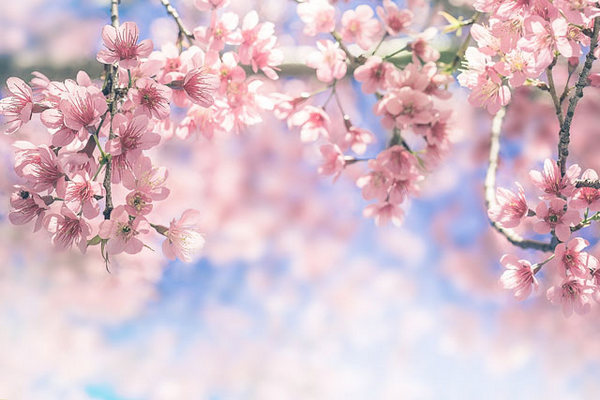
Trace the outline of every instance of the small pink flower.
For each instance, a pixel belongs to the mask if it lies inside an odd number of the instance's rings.
[[[498,187],[496,191],[496,204],[492,205],[488,211],[488,215],[491,220],[496,222],[505,228],[513,228],[519,225],[522,220],[528,213],[528,206],[525,197],[524,189],[519,183],[515,183],[518,189],[517,194],[511,191],[502,187]]]
[[[219,80],[217,76],[212,74],[205,68],[197,68],[188,72],[185,77],[183,83],[183,89],[188,98],[194,103],[204,107],[210,107],[214,102],[212,95],[219,86]]]
[[[377,7],[377,14],[382,20],[388,33],[394,36],[402,32],[405,32],[412,22],[413,14],[410,10],[399,10],[396,4],[390,0],[383,0],[383,7]]]
[[[108,239],[106,246],[107,253],[111,255],[118,254],[122,252],[129,254],[135,254],[140,252],[143,248],[143,243],[136,235],[148,233],[150,226],[146,220],[141,217],[137,217],[131,220],[124,206],[118,206],[112,211],[110,220],[104,220],[100,225],[98,236],[103,239]]]
[[[374,142],[374,136],[372,132],[366,129],[359,128],[355,126],[350,126],[347,130],[344,140],[351,148],[354,153],[359,154],[364,154],[368,145]]]
[[[22,225],[27,223],[36,218],[36,222],[34,228],[34,232],[41,228],[45,213],[48,208],[43,199],[37,194],[29,191],[24,188],[16,187],[17,190],[11,194],[10,203],[12,209],[8,215],[9,221],[15,225]]]
[[[375,105],[375,114],[384,116],[382,123],[387,128],[391,128],[395,126],[403,130],[411,124],[427,124],[434,120],[433,104],[429,96],[420,91],[414,90],[409,87],[404,87],[389,92]]]
[[[391,63],[383,62],[381,58],[377,56],[372,56],[367,59],[364,65],[359,66],[354,72],[354,77],[358,82],[363,82],[362,91],[367,94],[374,93],[379,90],[385,89],[386,83],[386,76],[390,74],[394,70],[394,66]]]
[[[15,156],[15,172],[21,177],[26,179],[33,190],[39,192],[53,189],[63,174],[62,169],[59,164],[56,155],[48,146],[44,145],[38,147],[28,142],[18,141],[13,145],[17,148]]]
[[[385,225],[391,221],[394,225],[399,226],[401,225],[404,216],[404,212],[398,205],[387,202],[382,203],[372,204],[366,207],[363,213],[365,217],[374,217],[376,226],[381,226]]]
[[[490,114],[494,114],[498,112],[501,107],[506,105],[510,102],[511,94],[509,87],[504,85],[500,77],[496,73],[491,73],[485,76],[481,76],[468,98],[470,103],[475,106],[485,107]]]
[[[170,191],[164,185],[168,176],[168,172],[166,168],[162,167],[157,168],[152,166],[150,158],[142,156],[136,160],[131,169],[126,172],[123,176],[123,186],[129,190],[142,192],[154,201],[163,200],[168,197]]]
[[[185,262],[191,262],[196,254],[204,247],[205,240],[198,227],[199,211],[188,209],[182,215],[178,222],[174,219],[171,221],[169,229],[165,233],[166,238],[162,246],[163,252],[167,258],[174,260],[176,257]]]
[[[289,121],[292,126],[300,126],[301,130],[300,135],[303,142],[315,141],[320,137],[328,137],[329,133],[330,119],[327,113],[323,109],[312,106],[305,106],[304,108],[292,115]]]
[[[62,112],[65,126],[75,131],[78,131],[81,138],[88,133],[88,129],[92,128],[99,123],[101,116],[105,114],[108,108],[105,97],[99,89],[95,87],[85,87],[74,85],[67,85],[68,92],[63,97],[59,104],[58,108]]]
[[[321,81],[327,83],[335,79],[340,79],[345,76],[347,69],[345,52],[339,48],[339,45],[336,41],[335,43],[329,40],[319,40],[317,43],[318,50],[308,55],[306,63],[309,67],[317,69],[317,78]]]
[[[161,120],[167,118],[170,113],[170,107],[169,103],[172,96],[172,90],[167,86],[160,84],[149,78],[141,78],[136,81],[136,88],[131,90],[131,100],[138,106],[137,110],[150,118],[154,117]]]
[[[65,205],[73,211],[77,213],[82,211],[84,217],[90,219],[95,217],[100,213],[98,202],[95,196],[104,196],[104,191],[102,185],[98,182],[92,181],[86,171],[77,173],[68,182],[61,178],[57,186],[57,194],[64,199]]]
[[[138,65],[140,58],[148,57],[152,51],[153,45],[150,39],[143,40],[138,45],[139,33],[137,25],[133,22],[126,22],[117,29],[110,25],[104,26],[102,33],[103,43],[107,50],[100,50],[97,55],[97,60],[104,64],[114,64],[118,62],[121,68],[130,69],[134,68]]]
[[[133,216],[141,216],[149,214],[153,210],[152,199],[148,194],[140,190],[136,190],[129,193],[126,197],[126,201],[125,208],[128,213]]]
[[[551,199],[557,197],[570,197],[575,190],[574,182],[579,176],[581,172],[581,168],[575,164],[568,168],[564,177],[561,177],[561,174],[558,165],[549,159],[544,160],[544,168],[542,172],[535,170],[530,171],[529,175],[533,183],[544,193],[541,197],[543,199]]]
[[[542,234],[548,233],[552,230],[554,230],[557,237],[560,241],[564,242],[568,240],[571,233],[570,226],[577,224],[580,220],[579,212],[572,210],[564,210],[566,203],[563,199],[555,198],[550,201],[550,207],[544,202],[539,203],[535,210],[537,218],[542,219],[535,223],[533,228],[535,232]]]
[[[571,316],[573,312],[581,315],[590,311],[593,294],[595,289],[591,282],[578,278],[567,278],[558,286],[552,286],[547,291],[547,298],[555,305],[562,305],[562,309],[565,317]]]
[[[358,178],[356,182],[358,187],[362,189],[362,195],[365,200],[377,199],[378,201],[382,201],[386,199],[393,181],[393,178],[390,172],[382,167],[379,161],[377,159],[373,160],[369,160],[368,165],[371,170],[368,174]]]
[[[414,174],[417,161],[414,155],[400,145],[395,145],[388,148],[378,154],[377,159],[380,166],[386,170],[393,176],[396,178],[406,178]]]
[[[7,79],[7,86],[8,90],[11,95],[0,100],[0,114],[6,118],[6,127],[4,128],[6,133],[13,133],[30,120],[33,110],[33,93],[31,88],[22,80],[16,77],[12,77]]]
[[[329,143],[320,147],[320,151],[323,158],[323,161],[318,171],[320,174],[327,175],[334,175],[335,180],[341,173],[345,165],[344,155],[337,145]]]
[[[380,31],[380,24],[377,20],[373,18],[374,13],[371,7],[367,5],[360,5],[354,10],[347,10],[343,15],[341,20],[342,28],[340,32],[344,41],[351,42],[355,42],[364,50],[368,50],[375,42]]]
[[[298,4],[297,8],[297,12],[301,20],[305,23],[304,34],[310,36],[314,36],[320,33],[327,33],[332,32],[335,28],[335,8],[326,0],[308,0]]]
[[[524,300],[531,294],[532,290],[537,290],[539,286],[538,282],[534,275],[534,271],[530,262],[525,260],[519,260],[514,255],[506,254],[501,258],[500,262],[506,269],[501,276],[500,281],[504,289],[514,290],[514,296],[519,300]]]
[[[573,197],[568,206],[577,209],[584,209],[589,208],[591,212],[596,212],[600,211],[600,190],[586,187],[583,187],[578,189],[574,192]],[[598,180],[598,175],[593,169],[588,169],[582,174],[581,179],[594,181]]]
[[[62,250],[71,248],[73,244],[77,245],[82,253],[85,253],[87,242],[91,235],[91,228],[89,224],[65,205],[63,205],[60,210],[60,214],[49,214],[44,220],[44,224],[49,232],[53,233],[52,242],[56,247]]]
[[[581,251],[590,244],[588,241],[582,238],[577,237],[572,239],[567,243],[559,243],[556,247],[554,252],[555,256],[553,263],[557,264],[561,272],[563,272],[563,276],[572,277],[576,277],[584,279],[590,279],[590,270],[595,270],[598,266],[598,260],[586,252]]]

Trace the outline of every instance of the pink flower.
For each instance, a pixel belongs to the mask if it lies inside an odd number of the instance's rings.
[[[41,228],[45,213],[48,208],[43,199],[38,194],[27,191],[26,189],[17,187],[17,190],[11,194],[10,203],[12,209],[8,215],[10,222],[15,225],[22,225],[27,223],[36,217],[36,222],[34,228],[34,232]]]
[[[172,93],[171,89],[164,85],[160,84],[149,78],[141,78],[136,81],[136,87],[130,91],[132,101],[138,106],[137,111],[149,117],[154,117],[161,120],[167,118],[170,113],[170,107],[169,103],[171,99]]]
[[[104,64],[114,64],[118,61],[121,68],[127,69],[131,69],[137,66],[140,58],[148,57],[152,51],[153,45],[150,39],[143,40],[138,45],[139,33],[137,25],[133,22],[126,22],[117,29],[110,25],[105,25],[102,31],[103,44],[107,49],[100,50],[97,55],[97,60]]]
[[[67,86],[68,90],[60,102],[58,108],[62,112],[65,126],[75,131],[79,132],[80,137],[84,136],[88,133],[88,129],[93,127],[99,123],[101,116],[105,114],[108,108],[105,97],[99,89],[94,87],[84,87],[71,84]]]
[[[395,126],[401,129],[405,129],[412,124],[426,124],[430,122],[434,119],[433,104],[429,96],[419,91],[414,90],[409,87],[404,87],[388,92],[375,106],[375,113],[384,117],[382,124],[387,128],[391,128]]]
[[[402,32],[405,32],[412,22],[413,14],[410,10],[399,10],[396,4],[390,0],[383,0],[383,7],[377,7],[377,13],[383,22],[387,31],[391,35],[397,35]]]
[[[494,73],[490,73],[485,76],[481,76],[468,98],[469,101],[472,105],[477,106],[485,107],[490,114],[494,114],[498,112],[501,107],[506,105],[510,102],[511,94],[509,87],[504,85],[500,77]]]
[[[154,201],[163,200],[168,197],[170,190],[164,186],[168,175],[167,168],[161,167],[157,168],[152,166],[151,158],[140,156],[136,161],[132,168],[123,175],[123,186],[130,190],[142,192]]]
[[[387,202],[382,203],[372,204],[366,207],[363,213],[364,217],[374,217],[376,226],[381,226],[385,225],[391,221],[394,225],[399,226],[401,225],[404,216],[404,212],[398,205]]]
[[[554,305],[562,305],[562,309],[565,317],[571,316],[574,309],[575,313],[582,315],[590,311],[592,298],[595,289],[591,282],[578,278],[566,278],[561,284],[560,286],[552,286],[547,291],[547,297]]]
[[[377,160],[380,166],[389,172],[393,176],[397,178],[406,178],[414,174],[415,167],[417,162],[415,156],[403,147],[399,145],[395,145],[386,149],[377,155]]]
[[[125,208],[128,213],[133,216],[140,216],[149,214],[153,210],[152,199],[148,194],[140,190],[136,190],[129,193],[126,197],[126,201]]]
[[[312,106],[305,106],[305,107],[291,116],[290,120],[289,120],[292,126],[301,126],[301,140],[304,142],[316,141],[320,137],[329,137],[329,131],[330,119],[328,115],[323,109]]]
[[[18,141],[13,145],[17,148],[15,156],[15,172],[21,177],[25,178],[33,190],[39,192],[52,189],[56,186],[57,182],[63,173],[55,154],[48,146],[44,145],[38,147],[28,142]]]
[[[323,161],[318,171],[320,174],[327,175],[334,175],[335,180],[341,173],[345,165],[344,155],[337,145],[329,143],[320,147],[320,151],[323,158]]]
[[[31,88],[22,80],[16,77],[12,77],[7,79],[7,86],[8,90],[11,95],[0,100],[0,114],[6,118],[6,127],[4,128],[6,133],[13,133],[30,120],[33,110],[33,93]]]
[[[536,217],[542,219],[535,223],[533,228],[535,232],[542,234],[548,233],[552,230],[554,230],[557,237],[560,241],[564,242],[568,240],[571,233],[570,226],[577,224],[580,220],[579,212],[572,210],[564,210],[566,203],[563,199],[555,198],[550,201],[550,207],[547,206],[545,202],[541,202],[536,208]]]
[[[308,55],[306,63],[309,67],[317,69],[317,78],[321,81],[327,83],[335,79],[340,79],[344,77],[347,71],[346,58],[344,51],[339,48],[339,44],[328,40],[320,40],[316,43],[319,50]]]
[[[197,68],[188,72],[185,77],[183,83],[183,89],[188,98],[194,103],[204,107],[210,107],[214,102],[212,95],[219,86],[219,80],[217,76],[209,73],[206,68]]]
[[[600,211],[600,190],[586,187],[583,187],[576,190],[568,206],[577,209],[584,209],[589,208],[591,212],[596,212]],[[593,169],[588,169],[582,174],[581,179],[594,181],[598,180],[598,175]]]
[[[40,117],[41,121],[52,135],[52,145],[59,147],[67,146],[76,139],[83,141],[89,136],[89,132],[84,129],[79,130],[74,130],[66,126],[64,122],[64,117],[62,113],[59,109],[51,108],[53,109],[48,109],[42,112]]]
[[[297,12],[300,18],[305,24],[303,32],[309,36],[314,36],[320,33],[327,33],[332,32],[335,28],[335,8],[326,0],[308,0],[298,4],[297,8]]]
[[[553,20],[551,24],[554,33],[556,46],[557,50],[564,56],[568,58],[573,57],[578,57],[582,54],[580,42],[582,44],[589,45],[589,38],[582,33],[580,29],[572,25],[565,19],[560,17]]]
[[[198,227],[199,211],[188,209],[182,215],[178,222],[174,219],[171,221],[169,229],[165,233],[166,238],[162,246],[163,252],[167,258],[174,260],[176,257],[185,262],[191,262],[196,254],[204,247],[205,240]]]
[[[260,69],[264,72],[267,77],[274,80],[279,79],[275,70],[278,70],[277,66],[283,61],[283,54],[280,49],[275,48],[277,42],[277,38],[274,34],[274,24],[269,22],[265,23],[259,23],[258,14],[256,11],[250,11],[244,18],[241,32],[242,40],[238,50],[240,61],[245,64],[251,65],[254,72]]]
[[[530,295],[533,289],[537,290],[539,286],[538,282],[534,275],[534,271],[530,262],[525,260],[518,260],[514,255],[506,254],[501,258],[500,262],[506,269],[501,276],[500,281],[504,289],[514,290],[514,296],[519,300],[524,300]]]
[[[146,220],[141,217],[137,217],[131,220],[124,206],[118,206],[112,211],[110,220],[104,220],[100,225],[98,236],[103,239],[108,239],[106,246],[107,254],[113,255],[123,252],[130,254],[135,254],[140,252],[143,248],[143,243],[136,235],[148,233],[150,226]]]
[[[551,199],[555,197],[570,197],[575,190],[574,182],[579,176],[581,172],[581,168],[575,164],[568,168],[564,177],[561,177],[561,174],[558,165],[549,159],[544,160],[544,166],[543,173],[535,170],[530,171],[529,175],[533,183],[544,193],[541,197],[543,199]]]
[[[513,228],[519,225],[521,221],[528,213],[528,206],[525,197],[524,189],[519,183],[515,183],[518,189],[517,194],[511,191],[502,187],[498,187],[496,191],[496,204],[492,205],[488,211],[488,215],[491,220],[496,222],[505,228]]]
[[[63,205],[60,210],[60,214],[49,214],[44,220],[44,224],[49,232],[53,233],[52,242],[56,247],[62,250],[71,248],[73,244],[77,245],[82,253],[85,253],[87,242],[91,235],[91,228],[89,224],[65,205]]]
[[[359,128],[355,126],[350,126],[347,130],[344,140],[351,148],[354,153],[358,154],[362,154],[366,151],[367,145],[374,142],[374,137],[373,133],[366,129]]]
[[[368,50],[375,42],[380,31],[380,24],[377,20],[373,18],[374,13],[371,7],[367,5],[360,5],[354,10],[349,10],[344,13],[341,20],[342,26],[341,33],[343,41],[355,42],[364,50]]]
[[[391,63],[383,62],[381,58],[377,56],[372,56],[367,59],[364,65],[359,66],[354,72],[354,77],[358,82],[363,82],[362,91],[367,94],[375,93],[375,92],[386,88],[386,76],[394,71],[394,67]]]
[[[64,199],[65,205],[73,211],[77,213],[83,211],[84,217],[90,219],[95,217],[100,213],[98,202],[95,196],[104,196],[104,191],[102,185],[98,182],[92,181],[87,172],[83,171],[78,173],[67,182],[62,178],[57,185],[57,194]]]
[[[377,199],[378,201],[382,201],[387,198],[393,179],[391,173],[383,168],[378,160],[369,160],[368,165],[371,170],[371,172],[357,179],[357,186],[362,189],[362,195],[365,200]]]
[[[581,251],[590,244],[588,241],[582,238],[577,237],[572,239],[567,243],[559,243],[556,247],[554,252],[555,256],[553,263],[557,264],[564,276],[571,277],[576,277],[584,279],[590,279],[590,270],[594,270],[598,268],[598,260],[586,252]]]

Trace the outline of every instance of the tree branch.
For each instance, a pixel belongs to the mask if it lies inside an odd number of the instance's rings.
[[[498,166],[500,143],[500,135],[502,123],[505,113],[505,109],[501,108],[495,116],[492,123],[489,163],[484,184],[485,194],[485,205],[488,210],[496,201],[495,193],[496,189],[496,174]],[[554,247],[552,243],[549,243],[525,239],[512,230],[501,227],[497,222],[490,220],[491,225],[508,240],[511,244],[524,249],[533,249],[547,252],[552,251]]]
[[[589,188],[600,189],[600,181],[596,180],[580,180],[575,183],[575,187],[579,188],[583,188],[585,187]]]
[[[588,84],[587,78],[588,78],[593,62],[596,58],[593,53],[598,45],[598,37],[600,29],[600,17],[595,17],[594,22],[589,51],[575,87],[575,92],[570,99],[567,111],[559,133],[558,154],[558,165],[563,177],[566,171],[566,165],[569,152],[568,147],[570,143],[570,128],[576,106],[583,94],[583,90]]]
[[[175,21],[179,29],[180,34],[182,34],[190,41],[194,39],[194,34],[186,28],[177,11],[171,4],[169,0],[161,0],[162,5],[164,6],[167,12]]]

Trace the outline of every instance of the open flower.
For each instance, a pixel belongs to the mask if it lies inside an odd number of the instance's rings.
[[[6,133],[13,133],[30,120],[33,110],[33,93],[31,88],[22,80],[16,77],[12,77],[7,79],[7,89],[11,95],[0,100],[0,114],[6,118],[5,122],[6,126],[4,129]]]
[[[338,43],[327,40],[321,40],[317,42],[318,51],[313,52],[308,55],[306,63],[309,67],[316,69],[317,78],[321,81],[327,83],[335,79],[340,79],[344,77],[347,71],[346,58],[346,53],[340,48]]]
[[[542,234],[548,233],[552,230],[554,230],[556,235],[559,240],[564,242],[568,240],[571,233],[570,226],[577,224],[580,220],[579,212],[572,210],[565,211],[566,202],[563,199],[555,198],[550,201],[550,207],[545,202],[541,202],[536,208],[536,216],[542,220],[535,223],[533,228],[535,232]]]
[[[500,262],[506,269],[501,276],[500,281],[504,289],[514,290],[514,296],[519,300],[524,300],[531,294],[532,290],[536,290],[539,286],[538,282],[534,275],[534,271],[530,262],[526,260],[519,260],[514,255],[506,254],[501,258]]]
[[[518,190],[517,194],[511,191],[502,187],[498,187],[496,191],[496,203],[489,208],[488,215],[491,220],[496,222],[505,228],[513,228],[519,225],[521,221],[527,214],[528,208],[523,187],[518,183],[516,183]]]
[[[163,252],[167,258],[174,260],[176,257],[185,262],[191,262],[193,258],[204,246],[205,240],[198,227],[199,211],[189,209],[184,212],[179,220],[172,219],[169,229],[165,233],[166,238],[162,246]]]
[[[588,208],[592,212],[596,212],[600,211],[600,190],[598,189],[586,187],[581,187],[575,191],[572,199],[568,206],[577,209],[584,209]],[[587,169],[582,175],[580,179],[594,181],[598,180],[598,175],[593,169]]]
[[[74,244],[78,246],[82,253],[85,253],[87,242],[91,235],[91,228],[89,224],[65,205],[63,205],[60,210],[59,214],[54,213],[46,216],[44,220],[44,225],[49,232],[53,233],[52,242],[58,249],[69,249]]]
[[[590,270],[596,270],[598,267],[598,260],[593,256],[586,252],[581,251],[590,244],[588,241],[582,238],[577,237],[572,239],[567,243],[559,243],[555,249],[555,257],[553,261],[558,267],[564,276],[572,277],[572,276],[584,279],[590,278]]]
[[[547,199],[551,199],[557,197],[570,197],[575,190],[574,182],[579,176],[581,172],[581,168],[576,164],[568,168],[564,177],[561,176],[560,170],[557,164],[549,159],[544,160],[544,168],[542,172],[535,170],[530,171],[529,175],[533,183],[544,193],[540,198]]]
[[[98,202],[95,196],[102,196],[104,193],[104,189],[100,183],[91,180],[87,172],[83,171],[76,174],[67,182],[65,179],[61,179],[57,186],[57,194],[63,198],[66,206],[76,213],[82,211],[85,218],[95,218],[99,213],[99,207]]]
[[[45,213],[48,208],[43,199],[37,194],[29,191],[22,187],[16,187],[16,190],[11,194],[10,203],[12,210],[9,212],[8,217],[11,223],[17,225],[22,225],[27,223],[36,218],[34,229],[34,232],[41,228]]]
[[[559,285],[550,287],[547,291],[547,297],[553,304],[562,306],[563,313],[567,317],[571,316],[573,312],[581,315],[590,311],[593,294],[595,289],[591,282],[580,278],[567,278]]]
[[[135,68],[138,64],[140,58],[148,57],[152,51],[153,45],[150,39],[143,40],[138,45],[139,33],[137,25],[133,22],[125,22],[117,29],[110,25],[103,26],[102,35],[103,43],[106,49],[100,50],[97,55],[97,60],[104,64],[114,64],[118,62],[120,67],[127,69]]]
[[[138,107],[136,108],[138,112],[144,114],[150,118],[154,117],[161,120],[167,118],[170,113],[170,107],[169,103],[171,99],[172,93],[171,89],[164,85],[160,84],[149,78],[141,78],[136,81],[135,88],[131,90],[131,99]]]
[[[131,220],[124,206],[118,206],[112,211],[110,219],[101,222],[98,236],[103,239],[108,239],[106,246],[107,253],[111,255],[118,254],[122,252],[129,254],[135,254],[140,252],[143,248],[143,242],[137,236],[148,232],[150,227],[147,221],[141,217],[137,217]]]
[[[207,68],[197,68],[188,72],[185,77],[183,83],[183,89],[188,98],[194,103],[204,107],[210,107],[214,102],[213,94],[220,84],[218,77],[215,75],[210,73]]]

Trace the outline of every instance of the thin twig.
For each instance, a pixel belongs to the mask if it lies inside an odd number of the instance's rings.
[[[575,187],[580,188],[587,188],[600,189],[600,181],[598,180],[580,180],[575,183]]]
[[[505,113],[505,109],[501,108],[496,114],[493,120],[492,125],[490,148],[489,163],[484,184],[485,194],[485,204],[487,209],[496,202],[496,174],[498,166],[500,143],[500,135],[502,123]],[[549,243],[525,239],[512,230],[501,227],[497,222],[490,220],[491,225],[500,233],[507,238],[509,242],[518,247],[526,249],[533,249],[547,252],[552,251],[554,247],[552,243]]]
[[[171,4],[169,0],[161,0],[162,5],[164,6],[167,12],[175,21],[179,29],[179,32],[185,36],[190,43],[194,38],[193,33],[186,28],[179,14],[175,8]]]
[[[552,69],[555,65],[556,59],[547,67],[546,72],[548,83],[548,90],[552,98],[555,109],[555,112],[561,126],[564,122],[564,119],[561,106],[561,103],[558,97],[556,90],[555,82],[554,82]]]
[[[583,95],[583,90],[588,84],[587,80],[593,63],[596,58],[594,54],[595,50],[598,45],[598,37],[600,30],[600,17],[595,17],[589,51],[586,57],[586,59],[578,80],[575,86],[575,93],[571,96],[565,117],[559,132],[558,155],[558,165],[563,177],[566,172],[566,166],[569,153],[568,147],[570,143],[570,132],[571,124],[577,104]]]

